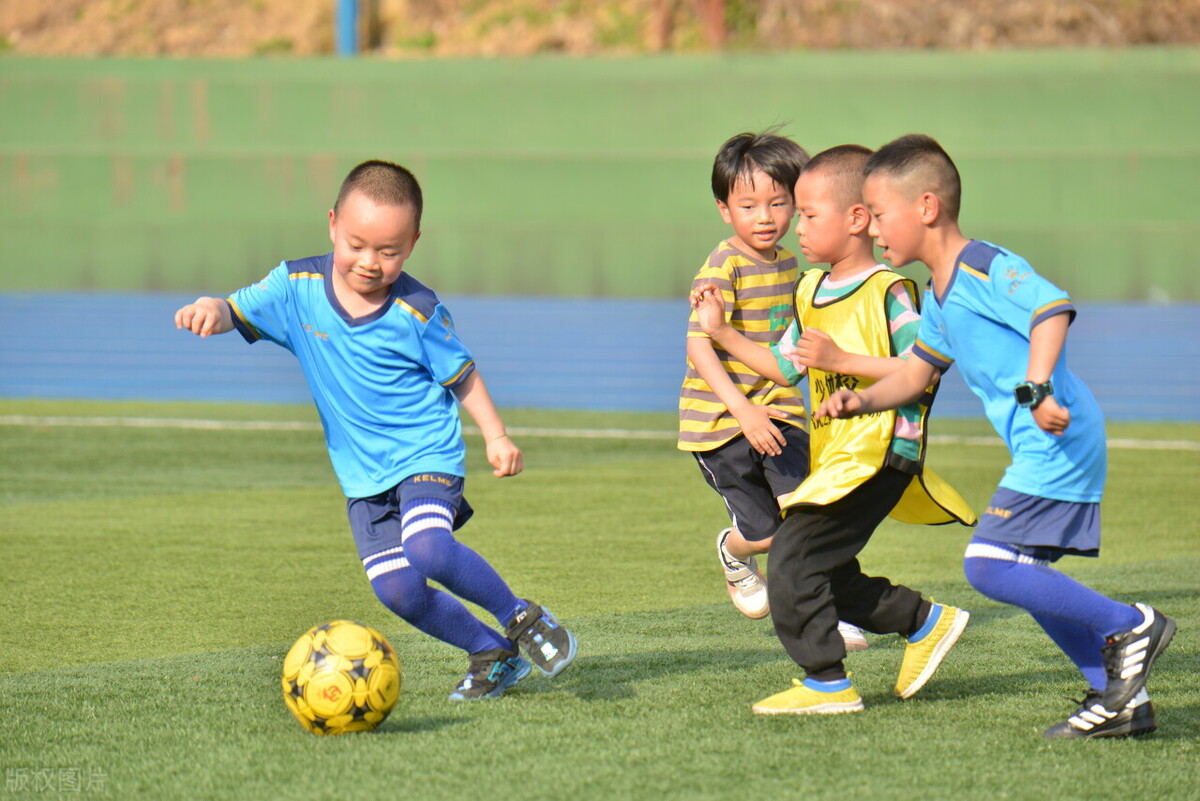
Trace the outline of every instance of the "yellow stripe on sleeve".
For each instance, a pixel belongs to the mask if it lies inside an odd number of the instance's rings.
[[[398,299],[394,302],[406,311],[414,316],[422,323],[428,322],[428,318],[412,306],[402,299]]]
[[[474,367],[474,360],[468,362],[450,379],[442,383],[443,386],[450,387],[457,383],[467,371]]]

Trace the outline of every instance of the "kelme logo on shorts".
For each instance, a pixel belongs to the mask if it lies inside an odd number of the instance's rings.
[[[420,474],[415,476],[411,479],[413,483],[428,482],[438,483],[448,487],[452,486],[452,480],[446,476],[433,474]]]

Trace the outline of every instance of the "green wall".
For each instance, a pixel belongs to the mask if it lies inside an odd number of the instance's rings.
[[[345,171],[364,158],[385,157],[412,165],[427,190],[425,233],[409,268],[444,293],[679,296],[715,241],[726,234],[706,189],[711,157],[727,135],[777,123],[813,152],[844,141],[876,146],[897,135],[918,130],[938,137],[956,159],[964,179],[964,229],[1019,251],[1079,299],[1200,299],[1200,282],[1188,256],[1200,237],[1200,217],[1193,200],[1200,176],[1200,49],[962,54],[846,52],[792,55],[478,61],[257,60],[253,61],[0,60],[0,290],[170,290],[222,293],[259,277],[279,261],[326,251],[325,215]]]

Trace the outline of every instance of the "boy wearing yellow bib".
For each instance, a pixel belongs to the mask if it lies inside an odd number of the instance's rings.
[[[811,429],[810,476],[781,503],[786,515],[772,543],[770,601],[776,635],[806,676],[792,687],[753,705],[755,714],[829,714],[862,710],[863,703],[844,671],[845,646],[837,632],[839,618],[873,633],[899,633],[909,640],[895,689],[900,698],[912,697],[928,681],[967,624],[968,612],[926,600],[915,590],[863,573],[856,557],[885,516],[916,524],[975,523],[975,516],[957,493],[924,465],[927,420],[932,389],[906,408],[852,420],[823,420]],[[754,370],[782,384],[794,385],[807,373],[812,408],[840,388],[864,388],[899,368],[913,343],[920,320],[915,283],[877,263],[867,231],[870,219],[861,199],[863,168],[871,151],[856,145],[843,145],[818,154],[802,171],[795,189],[801,251],[811,263],[829,263],[830,270],[812,269],[802,275],[795,290],[795,320],[778,344],[768,350],[740,336],[724,323],[719,295],[703,287],[691,297],[705,331],[724,348]]]

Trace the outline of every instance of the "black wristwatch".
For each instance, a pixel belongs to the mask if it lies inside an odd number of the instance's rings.
[[[1044,398],[1054,394],[1053,382],[1049,380],[1040,384],[1028,381],[1019,384],[1014,387],[1013,393],[1019,406],[1032,409],[1037,407]]]

